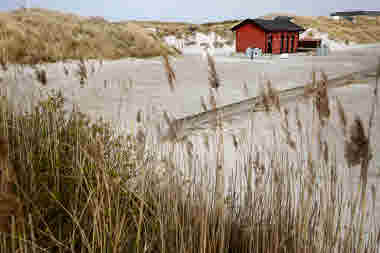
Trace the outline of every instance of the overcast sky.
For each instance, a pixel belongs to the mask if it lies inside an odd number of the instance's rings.
[[[201,0],[28,0],[31,6],[59,10],[74,13],[85,16],[102,16],[110,20],[129,20],[133,19],[144,20],[183,21],[199,23],[210,21],[217,21],[229,19],[254,18],[272,12],[279,12],[294,13],[298,15],[311,15],[315,16],[324,15],[329,15],[330,12],[349,10],[380,10],[380,0],[321,0],[317,1],[305,0]],[[17,7],[17,2],[22,2],[27,0],[0,0],[0,11],[13,9]]]

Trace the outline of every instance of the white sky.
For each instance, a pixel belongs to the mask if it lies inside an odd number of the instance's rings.
[[[102,16],[110,20],[129,20],[133,19],[144,20],[181,21],[199,23],[211,21],[219,21],[229,19],[234,19],[253,18],[273,12],[280,12],[293,13],[299,15],[311,15],[313,16],[326,15],[336,11],[355,10],[380,10],[380,0],[320,0],[316,1],[298,0],[268,0],[264,1],[246,0],[151,0],[61,0],[0,0],[0,10],[8,10],[16,8],[18,2],[29,1],[30,6],[59,10],[74,13],[85,16]]]

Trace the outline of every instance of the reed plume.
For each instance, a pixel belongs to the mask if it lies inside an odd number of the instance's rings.
[[[166,54],[164,55],[163,56],[163,60],[164,66],[166,73],[166,74],[171,91],[174,92],[175,90],[175,86],[176,76],[174,71],[171,65],[169,60],[169,56]]]
[[[211,55],[207,53],[208,67],[209,76],[208,78],[210,87],[216,90],[220,87],[220,80],[217,73],[216,69],[215,62]]]

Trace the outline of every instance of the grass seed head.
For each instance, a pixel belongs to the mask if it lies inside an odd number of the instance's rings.
[[[329,102],[329,100],[327,88],[327,83],[328,81],[327,76],[323,71],[322,74],[322,81],[318,82],[317,93],[315,100],[315,105],[318,112],[320,121],[323,126],[325,122],[325,121],[329,119],[330,115]]]
[[[65,66],[64,65],[63,69],[65,76],[69,76],[70,73],[69,72],[68,68]]]
[[[47,85],[47,75],[46,70],[42,69],[35,68],[35,73],[37,81],[39,81],[43,86]]]
[[[235,134],[232,134],[233,142],[233,143],[235,150],[237,150],[239,146],[239,143],[237,138]]]
[[[345,146],[345,158],[347,162],[349,167],[355,166],[360,164],[363,160],[371,157],[370,154],[369,142],[368,138],[365,133],[362,121],[359,117],[356,117],[353,123],[350,128],[348,141],[346,139]]]

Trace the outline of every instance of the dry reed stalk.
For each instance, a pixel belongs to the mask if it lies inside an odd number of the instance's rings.
[[[306,99],[314,95],[316,87],[317,87],[316,72],[312,70],[311,77],[312,80],[310,84],[304,86],[304,90],[303,97]]]
[[[376,83],[373,92],[373,100],[372,102],[370,115],[368,129],[368,141],[370,141],[371,137],[371,133],[373,126],[375,117],[377,113],[377,108],[379,101],[378,90],[380,74],[380,56],[378,59],[378,64],[376,70]]]
[[[337,106],[339,119],[341,123],[344,136],[346,136],[347,128],[347,118],[343,107],[338,97],[336,97]]]
[[[203,133],[202,136],[203,143],[206,148],[206,151],[209,152],[210,152],[210,146],[209,135],[207,133]]]
[[[375,185],[372,185],[371,187],[372,203],[372,210],[375,215],[376,200],[376,198],[377,190]]]
[[[249,97],[249,91],[247,83],[245,82],[243,85],[242,91],[243,89],[243,94],[245,97]]]
[[[210,87],[216,90],[217,91],[220,86],[220,80],[216,71],[215,62],[211,55],[207,53],[208,67],[208,71],[209,75],[208,79],[209,81]]]
[[[260,96],[262,100],[262,103],[264,107],[264,110],[268,115],[270,111],[270,102],[265,90],[266,89],[262,86],[261,85],[260,92]]]
[[[295,110],[296,124],[298,133],[301,134],[302,132],[303,127],[302,124],[300,117],[300,114],[298,105],[296,105]]]
[[[201,98],[201,106],[203,110],[203,111],[207,112],[205,111],[209,111],[208,110],[205,100],[203,96],[201,96],[200,100]]]
[[[181,135],[182,123],[174,119],[170,119],[169,115],[168,115],[167,111],[164,111],[163,116],[166,123],[168,127],[168,131],[167,135],[162,137],[161,140],[162,142],[166,142],[168,141],[173,143],[176,142],[181,142],[186,140],[187,138],[187,136],[185,135]]]
[[[360,173],[362,188],[361,210],[364,214],[365,204],[365,194],[367,189],[367,185],[368,175],[369,164],[373,157],[371,146],[371,132],[373,128],[374,120],[376,114],[378,102],[378,83],[380,75],[380,56],[378,59],[378,64],[376,70],[376,82],[375,87],[373,93],[373,98],[368,126],[368,137],[366,138],[362,124],[356,128],[358,128],[354,137],[357,139],[357,143],[361,141],[360,145],[361,151],[361,173]],[[353,138],[351,134],[351,141]]]
[[[212,88],[210,88],[209,91],[209,103],[212,109],[212,110],[216,110],[217,108],[216,96],[215,96]]]
[[[80,80],[80,85],[83,86],[87,80],[88,78],[88,72],[86,64],[84,59],[82,58],[80,58],[79,63],[77,65],[77,69],[76,73]]]
[[[271,81],[268,80],[266,84],[267,89],[267,93],[268,99],[272,105],[274,105],[278,112],[282,111],[281,110],[280,101],[279,97],[278,92],[275,88],[273,88]]]
[[[233,145],[235,149],[235,151],[238,150],[239,146],[239,143],[236,135],[235,134],[231,134],[233,139]]]
[[[166,73],[170,88],[173,93],[175,90],[175,86],[176,76],[174,71],[171,65],[169,60],[169,56],[166,54],[164,55],[163,56],[163,60],[164,66]]]

